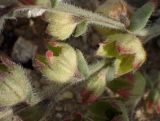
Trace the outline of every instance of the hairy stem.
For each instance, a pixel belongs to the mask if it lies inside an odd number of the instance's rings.
[[[46,11],[55,13],[58,12],[65,12],[77,17],[79,17],[88,21],[88,23],[93,24],[99,25],[103,27],[109,27],[107,28],[117,29],[127,32],[127,31],[124,24],[111,18],[102,16],[97,13],[94,13],[90,11],[82,9],[83,8],[79,8],[75,6],[65,3],[60,2],[55,8],[48,8],[41,6],[24,6],[15,10],[14,12],[14,16],[22,17],[21,16],[21,15],[24,16],[23,14],[25,14],[27,18],[28,16],[31,17],[36,17],[36,15],[39,16],[39,14],[35,13],[38,11],[36,10],[43,11],[41,14],[42,14]],[[25,13],[26,12],[28,13]]]

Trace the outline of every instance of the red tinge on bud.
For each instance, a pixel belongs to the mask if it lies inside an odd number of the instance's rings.
[[[46,53],[46,57],[49,63],[51,63],[51,59],[53,58],[53,52],[50,50],[49,49]]]

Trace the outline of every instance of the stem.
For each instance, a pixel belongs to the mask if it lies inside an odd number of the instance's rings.
[[[41,13],[41,15],[46,11],[55,13],[60,12],[65,12],[78,17],[81,17],[88,21],[88,23],[99,25],[105,27],[116,29],[118,29],[126,32],[127,31],[124,24],[111,18],[102,16],[97,13],[93,13],[92,11],[88,11],[81,8],[75,7],[77,6],[69,5],[70,4],[60,2],[55,8],[48,8],[41,6],[24,6],[21,8],[15,9],[14,14],[14,16],[17,16],[18,14],[18,17],[24,16],[23,14],[24,14],[23,12],[28,12],[27,14],[25,13],[25,17],[26,16],[33,17],[40,16],[40,14],[37,14],[37,10],[39,11],[43,11]]]
[[[89,22],[98,24],[104,26],[111,27],[107,25],[109,24],[112,25],[113,28],[118,29],[125,30],[125,25],[121,23],[120,22],[115,20],[108,17],[106,17],[102,16],[97,13],[94,13],[90,11],[85,10],[81,8],[75,7],[77,6],[69,5],[70,4],[60,2],[58,6],[55,8],[53,8],[54,11],[54,9],[56,10],[65,12],[70,13],[76,16],[85,17]]]

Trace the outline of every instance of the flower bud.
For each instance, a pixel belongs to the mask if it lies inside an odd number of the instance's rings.
[[[53,13],[49,12],[46,12],[45,15],[45,20],[49,23],[47,29],[47,33],[51,35],[57,39],[60,40],[64,40],[70,37],[73,32],[75,29],[77,24],[78,24],[75,19],[74,16],[68,13],[62,12],[57,12]]]
[[[40,66],[40,70],[44,76],[48,78],[50,80],[54,81],[58,83],[65,83],[69,81],[70,81],[71,77],[73,77],[77,69],[77,58],[75,50],[70,46],[68,44],[60,43],[55,44],[57,45],[51,46],[50,44],[49,49],[46,53],[46,55],[41,57],[41,58],[37,56],[36,61],[36,66]]]
[[[97,52],[97,55],[106,57],[111,58],[116,58],[114,65],[115,69],[115,76],[119,76],[129,72],[133,70],[137,70],[144,62],[146,58],[146,53],[143,47],[141,42],[140,42],[139,38],[135,37],[134,35],[126,34],[115,34],[108,37],[107,41],[100,45],[100,46]]]
[[[7,69],[8,69],[7,72],[3,72],[1,73],[0,82],[0,106],[12,106],[19,103],[24,101],[26,102],[30,102],[33,94],[32,91],[31,84],[30,84],[28,79],[26,75],[24,70],[19,66],[15,64],[11,65],[13,66],[8,66]]]
[[[83,102],[93,102],[104,92],[106,85],[106,69],[104,69],[101,71],[96,75],[90,78],[87,83],[86,88],[86,89],[81,92],[81,95],[83,99]]]

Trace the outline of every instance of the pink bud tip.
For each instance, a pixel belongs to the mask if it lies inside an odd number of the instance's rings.
[[[50,50],[49,49],[46,53],[46,57],[50,64],[52,57],[53,59],[53,52]]]

